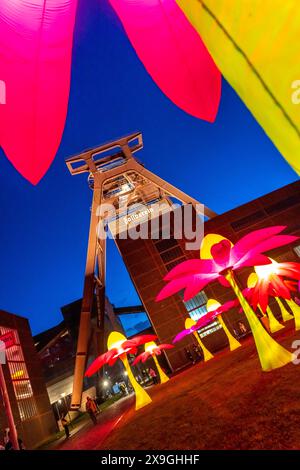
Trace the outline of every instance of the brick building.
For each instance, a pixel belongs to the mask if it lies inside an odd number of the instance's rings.
[[[47,393],[40,361],[35,349],[30,327],[27,319],[1,310],[0,313],[0,336],[12,331],[14,338],[14,345],[10,346],[6,351],[6,364],[3,365],[3,370],[18,432],[25,444],[26,448],[34,448],[49,438],[57,429]],[[0,407],[0,429],[3,433],[8,426],[5,413],[1,402]]]

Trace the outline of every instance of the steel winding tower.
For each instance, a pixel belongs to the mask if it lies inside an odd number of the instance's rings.
[[[88,172],[88,180],[93,193],[87,254],[82,305],[77,348],[71,406],[72,410],[80,409],[84,374],[88,357],[89,346],[93,340],[99,355],[105,350],[104,339],[105,283],[106,245],[105,238],[97,235],[107,229],[107,219],[98,209],[104,204],[112,204],[119,219],[124,215],[122,202],[125,198],[129,204],[149,204],[154,201],[163,201],[172,206],[171,198],[175,198],[183,204],[192,204],[199,213],[199,207],[203,207],[201,214],[209,218],[216,216],[214,212],[202,205],[197,201],[148,170],[134,157],[134,153],[143,148],[142,134],[138,132],[114,141],[85,151],[66,160],[66,164],[72,176]],[[97,300],[97,328],[91,326],[91,318],[93,302],[95,295]]]

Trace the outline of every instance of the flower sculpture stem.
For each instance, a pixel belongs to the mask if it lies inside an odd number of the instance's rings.
[[[233,351],[238,348],[241,347],[241,343],[233,336],[227,327],[221,315],[217,315],[219,316],[217,318],[218,320],[222,326],[225,333],[228,339],[230,348],[230,351]]]
[[[268,306],[266,310],[268,316],[270,329],[271,333],[274,333],[284,328],[284,327],[277,319],[274,315],[272,311],[269,306]]]
[[[161,384],[166,382],[169,381],[169,378],[164,372],[160,366],[156,356],[154,355],[152,356],[158,372],[160,379]]]
[[[137,381],[134,376],[130,367],[126,354],[120,356],[120,360],[121,359],[126,370],[128,375],[128,378],[134,390],[136,397],[136,402],[135,409],[137,410],[151,403],[151,401],[152,401],[150,397]]]
[[[213,355],[206,347],[203,343],[197,331],[193,331],[193,334],[201,348],[202,349],[204,362],[206,362],[213,358],[214,357]],[[192,329],[196,324],[196,322],[191,318],[187,318],[185,321],[185,328],[188,329]]]
[[[205,362],[206,362],[213,358],[214,357],[212,353],[207,349],[201,340],[196,330],[194,333],[193,333],[195,337],[203,352],[204,363]]]
[[[296,303],[294,300],[290,299],[286,299],[286,301],[288,305],[291,309],[294,315],[295,321],[295,330],[300,330],[300,306],[296,304]]]
[[[294,318],[289,312],[286,308],[281,300],[277,297],[275,297],[275,299],[280,308],[281,313],[283,321],[284,322],[286,322],[293,319]]]
[[[293,354],[284,348],[279,344],[269,335],[244,297],[235,280],[232,270],[228,270],[225,276],[236,295],[241,305],[249,323],[253,335],[261,365],[264,371],[269,371],[284,366],[293,360]]]

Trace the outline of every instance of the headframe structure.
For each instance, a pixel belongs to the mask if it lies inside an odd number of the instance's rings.
[[[150,201],[157,200],[163,200],[171,203],[170,198],[175,198],[183,204],[192,204],[199,213],[199,207],[202,207],[201,215],[210,218],[215,217],[215,213],[197,201],[148,170],[134,157],[134,153],[143,148],[142,134],[137,132],[111,142],[85,151],[66,160],[66,164],[72,176],[88,172],[88,179],[93,192],[85,273],[83,295],[74,375],[71,410],[79,410],[81,402],[84,375],[88,356],[89,346],[93,340],[97,351],[100,355],[105,350],[104,339],[105,284],[106,248],[105,237],[98,237],[99,231],[103,233],[107,224],[106,220],[98,209],[103,204],[112,204],[120,216],[122,212],[121,199],[125,197],[131,204],[140,203],[146,204]],[[92,307],[95,296],[97,301],[97,328],[91,326]]]

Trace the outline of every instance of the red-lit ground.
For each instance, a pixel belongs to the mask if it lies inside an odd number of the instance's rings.
[[[69,439],[61,438],[58,442],[54,442],[49,445],[44,447],[45,449],[66,450],[92,450],[101,447],[104,440],[108,435],[118,424],[126,413],[134,404],[134,395],[121,399],[115,403],[98,415],[98,424],[94,426],[90,420],[84,422],[80,430],[74,434],[72,429],[70,426],[71,436]]]
[[[98,448],[105,449],[262,449],[300,449],[300,366],[292,364],[265,374],[261,371],[252,338],[250,338],[235,352],[223,352],[214,359],[205,364],[201,363],[172,378],[168,383],[154,387],[149,391],[153,399],[152,404],[136,412],[132,408],[118,424],[113,431]],[[280,343],[291,349],[292,340],[300,339],[300,331],[296,335],[292,330],[292,321],[285,330],[276,336]]]

